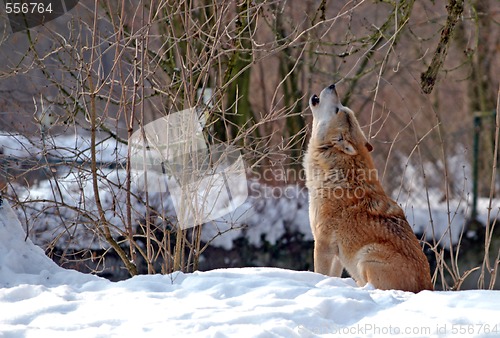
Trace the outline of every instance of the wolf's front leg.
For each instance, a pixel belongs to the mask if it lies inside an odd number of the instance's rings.
[[[335,255],[331,262],[330,271],[328,275],[334,277],[341,277],[343,269],[343,266],[338,255]]]
[[[336,277],[340,277],[342,272],[342,265],[338,256],[338,246],[334,244],[319,240],[316,239],[314,249],[314,271],[328,276]]]

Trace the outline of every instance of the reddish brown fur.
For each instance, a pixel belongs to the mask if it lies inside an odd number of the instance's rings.
[[[313,113],[313,131],[304,163],[310,196],[310,221],[315,240],[314,259],[315,271],[332,276],[340,276],[343,266],[360,286],[370,283],[378,289],[397,289],[415,292],[433,289],[430,277],[429,265],[417,239],[408,223],[402,210],[397,203],[386,195],[378,179],[370,152],[372,148],[366,139],[352,111],[342,106],[338,100],[334,87],[330,86],[323,91],[316,105],[311,102]]]

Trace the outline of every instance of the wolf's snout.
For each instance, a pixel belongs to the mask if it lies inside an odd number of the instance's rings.
[[[315,94],[311,97],[310,101],[312,106],[317,106],[315,105],[319,104],[320,100],[318,96]]]
[[[336,88],[335,84],[331,84],[331,85],[323,89],[322,94],[321,92],[320,97],[323,97],[323,95],[327,95],[328,97],[332,97],[336,102],[338,97],[337,95]]]

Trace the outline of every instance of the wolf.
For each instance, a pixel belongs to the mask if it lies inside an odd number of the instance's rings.
[[[309,197],[309,214],[311,227],[314,238],[314,271],[329,276],[339,277],[344,267],[360,287],[369,283],[379,290],[395,289],[414,292],[433,289],[428,261],[400,206],[385,193],[377,175],[371,154],[373,147],[365,136],[352,110],[342,105],[337,94],[335,85],[330,85],[322,90],[319,96],[314,95],[308,100],[313,117],[312,133],[304,159],[304,166]]]

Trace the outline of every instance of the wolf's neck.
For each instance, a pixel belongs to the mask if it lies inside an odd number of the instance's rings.
[[[330,125],[329,121],[313,120],[312,133],[313,136],[314,134],[314,138],[318,144],[324,143],[330,141],[326,139],[328,134],[329,135],[328,131]]]

